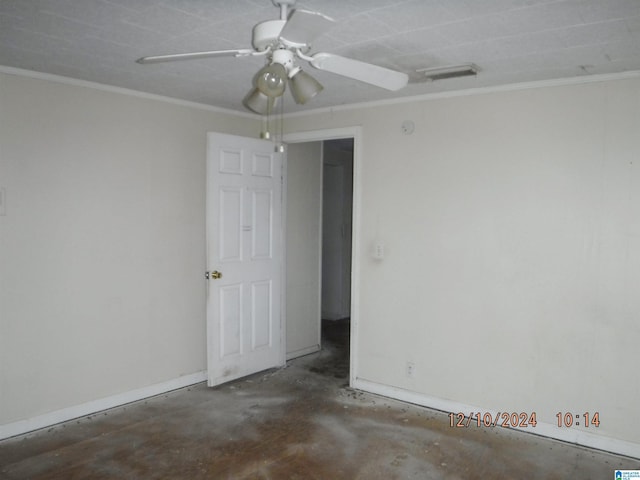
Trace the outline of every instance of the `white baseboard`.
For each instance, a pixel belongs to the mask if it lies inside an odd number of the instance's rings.
[[[295,358],[307,355],[318,352],[320,349],[320,345],[316,345],[309,347],[291,352],[286,353],[286,360],[288,361]]]
[[[530,428],[519,427],[513,428],[526,433],[537,435],[625,456],[640,459],[640,444],[639,444],[578,430],[560,429],[555,425],[542,422],[538,422],[534,431]],[[499,412],[476,406],[468,405],[425,395],[399,388],[368,381],[357,377],[352,383],[353,388],[402,401],[445,412],[489,412],[494,416]]]
[[[143,399],[205,381],[207,377],[207,372],[203,371],[183,376],[164,382],[148,386],[78,405],[47,413],[39,416],[6,424],[0,426],[0,440],[47,427],[66,421],[81,417]]]

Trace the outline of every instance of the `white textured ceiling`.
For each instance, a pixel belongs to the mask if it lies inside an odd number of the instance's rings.
[[[479,76],[431,82],[412,82],[400,92],[390,92],[309,67],[305,69],[325,85],[325,90],[303,107],[295,104],[289,95],[285,100],[286,112],[453,90],[531,81],[640,70],[640,0],[299,0],[297,7],[321,12],[337,20],[335,27],[316,41],[311,53],[326,51],[400,70],[413,75],[416,69],[472,62],[480,66]],[[204,50],[250,48],[252,27],[256,22],[278,18],[279,10],[268,0],[0,0],[0,65],[49,73],[243,111],[242,99],[250,88],[252,77],[265,61],[260,58],[217,58],[148,65],[134,63],[141,56]]]

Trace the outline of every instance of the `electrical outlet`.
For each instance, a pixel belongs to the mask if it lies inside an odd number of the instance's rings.
[[[415,373],[415,364],[412,362],[408,361],[406,364],[406,376],[410,378],[413,378]]]
[[[384,249],[384,244],[378,241],[374,243],[373,253],[373,257],[376,259],[381,260],[383,259],[385,254]]]

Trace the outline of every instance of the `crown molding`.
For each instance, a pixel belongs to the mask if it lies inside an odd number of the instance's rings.
[[[283,119],[361,109],[448,98],[532,89],[594,83],[627,79],[640,77],[640,70],[607,74],[585,75],[565,78],[524,82],[502,85],[471,88],[462,90],[455,90],[395,98],[312,109],[284,114]],[[229,109],[140,91],[57,75],[0,65],[0,73],[23,76],[71,85],[78,86],[154,100],[213,112],[226,114],[244,118],[259,119],[259,115],[252,113]]]
[[[0,73],[20,76],[49,81],[63,84],[88,88],[103,91],[163,102],[207,111],[232,115],[239,117],[256,119],[257,115],[210,105],[154,94],[126,88],[114,86],[52,74],[35,71],[0,65]]]
[[[480,87],[417,95],[397,98],[327,107],[284,114],[285,119],[318,114],[334,113],[338,111],[344,111],[367,108],[395,105],[440,99],[504,92],[551,87],[585,84],[634,78],[640,78],[640,70],[608,74],[588,75],[565,78],[524,82],[503,85]]]

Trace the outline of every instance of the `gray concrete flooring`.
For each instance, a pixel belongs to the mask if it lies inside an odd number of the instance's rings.
[[[613,479],[615,469],[640,469],[640,461],[574,446],[524,433],[503,429],[472,428],[466,429],[450,428],[447,414],[352,390],[347,387],[348,360],[345,324],[332,323],[327,329],[322,352],[289,362],[286,368],[269,371],[213,389],[201,384],[58,425],[54,427],[0,442],[0,479],[25,479],[320,479],[325,480],[352,479]]]

